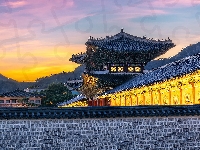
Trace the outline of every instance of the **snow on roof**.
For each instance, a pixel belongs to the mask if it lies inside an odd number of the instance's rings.
[[[58,106],[62,106],[70,104],[76,102],[85,98],[87,98],[83,95],[81,94],[65,102],[59,103]]]
[[[199,54],[187,57],[177,61],[170,63],[158,68],[148,72],[144,74],[139,75],[135,77],[127,82],[111,90],[106,92],[106,94],[109,94],[118,92],[122,91],[147,85],[157,82],[162,81],[179,76],[193,72],[199,69],[200,69],[200,52]]]

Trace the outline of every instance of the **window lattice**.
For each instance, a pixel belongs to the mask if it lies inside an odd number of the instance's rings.
[[[111,72],[116,72],[116,67],[111,67]]]
[[[123,72],[123,67],[118,67],[118,72]]]
[[[134,70],[134,68],[132,67],[128,67],[128,71],[131,72],[135,71]]]

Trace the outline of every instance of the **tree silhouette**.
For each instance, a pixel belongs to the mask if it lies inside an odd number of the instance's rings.
[[[72,98],[73,98],[72,92],[65,86],[63,85],[65,84],[60,83],[58,84],[52,84],[47,88],[49,89],[40,92],[41,95],[43,95],[42,102],[42,106],[48,106],[52,107],[57,106],[58,103],[66,101],[71,99]]]
[[[82,88],[81,86],[80,89],[79,89],[82,94],[86,96],[87,99],[89,99],[93,100],[94,97],[98,95],[97,94],[101,93],[102,91],[98,86],[97,82],[98,80],[98,79],[91,76],[88,76],[88,74],[82,74],[83,82]]]

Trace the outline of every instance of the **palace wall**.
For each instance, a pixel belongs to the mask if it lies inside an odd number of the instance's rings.
[[[0,149],[25,149],[29,150],[34,149],[43,149],[47,150],[49,149],[56,150],[54,149],[77,150],[92,150],[96,149],[107,150],[122,150],[145,149],[151,150],[156,149],[177,149],[181,148],[186,149],[195,149],[200,146],[200,116],[188,116],[186,117],[140,117],[118,118],[84,119],[42,119],[32,120],[26,119],[4,120],[0,120]]]
[[[69,150],[95,150],[99,149],[104,150],[122,150],[145,149],[151,150],[158,149],[186,149],[195,150],[200,147],[200,106],[172,106],[168,107],[164,106],[152,107],[154,106],[142,107],[100,107],[74,108],[60,109],[54,108],[24,109],[0,109],[0,149],[18,149],[29,150],[34,149],[54,150],[58,149]]]

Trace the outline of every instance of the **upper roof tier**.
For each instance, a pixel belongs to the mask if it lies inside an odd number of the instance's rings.
[[[106,36],[106,38],[98,38],[96,39],[90,36],[88,40],[85,44],[88,45],[92,45],[101,49],[111,50],[124,51],[149,51],[158,49],[158,50],[163,48],[164,46],[167,50],[169,49],[175,46],[175,45],[169,38],[169,36],[167,40],[162,40],[148,39],[145,37],[140,37],[134,36],[124,32],[122,28],[121,31],[121,32],[113,36]]]

